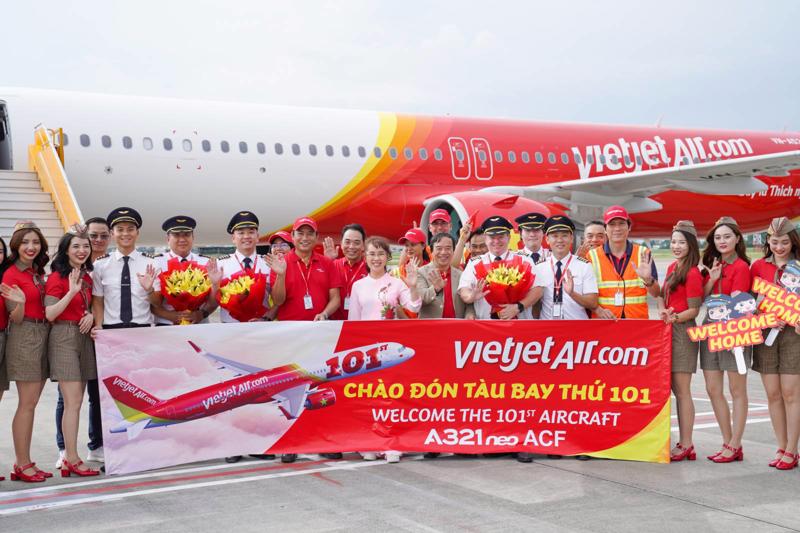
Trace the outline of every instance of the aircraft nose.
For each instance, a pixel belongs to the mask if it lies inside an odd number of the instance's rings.
[[[414,356],[415,352],[412,348],[401,346],[400,350],[399,351],[399,357],[402,358],[410,358]]]

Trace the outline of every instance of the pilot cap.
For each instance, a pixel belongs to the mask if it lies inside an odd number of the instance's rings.
[[[526,213],[514,219],[520,229],[524,228],[527,229],[542,229],[547,220],[547,216],[541,213],[536,212]]]
[[[126,222],[133,223],[137,228],[141,228],[142,224],[142,219],[139,213],[135,209],[128,207],[120,207],[111,211],[107,218],[107,222],[110,228],[113,228],[115,224]]]
[[[544,231],[546,234],[557,231],[567,231],[571,233],[575,232],[575,226],[571,219],[564,215],[554,215],[547,219],[544,225]]]
[[[191,217],[183,215],[177,215],[179,216],[174,216],[166,220],[162,225],[162,230],[168,233],[171,232],[184,232],[193,231],[196,227],[196,221]]]
[[[513,225],[505,218],[501,216],[494,216],[486,219],[481,226],[484,234],[489,235],[494,235],[509,234],[513,228]]]
[[[249,211],[243,211],[235,214],[231,219],[226,230],[229,234],[233,234],[235,230],[247,228],[258,228],[259,223],[258,217],[253,213]]]

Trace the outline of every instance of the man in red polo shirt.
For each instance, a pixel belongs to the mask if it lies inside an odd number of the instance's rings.
[[[278,308],[277,319],[282,321],[293,320],[302,320],[309,321],[326,320],[340,307],[340,298],[339,289],[342,285],[338,272],[332,260],[313,251],[318,238],[316,221],[307,217],[301,217],[295,221],[292,232],[295,248],[285,255],[286,273],[276,275],[275,285],[272,289],[273,298],[279,302],[281,294],[285,294],[285,302]]]
[[[352,223],[343,227],[341,233],[341,251],[345,257],[337,258],[338,251],[330,237],[326,238],[324,246],[325,255],[333,260],[339,274],[342,285],[340,289],[340,300],[341,304],[338,310],[330,316],[331,320],[346,320],[349,312],[349,298],[353,283],[364,277],[368,274],[364,259],[366,234],[364,229],[360,224]]]

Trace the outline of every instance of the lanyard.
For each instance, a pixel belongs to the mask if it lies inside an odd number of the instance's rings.
[[[556,295],[560,292],[563,281],[566,277],[566,273],[572,260],[573,256],[571,254],[563,269],[560,277],[556,277],[556,274],[552,255],[550,258],[550,262],[551,270],[553,274],[554,282],[554,296]],[[563,301],[563,293],[562,297],[559,301]],[[554,301],[556,298],[554,297]]]
[[[313,256],[309,258],[309,264],[307,270],[305,274],[303,272],[303,268],[300,264],[302,261],[302,259],[298,257],[297,266],[300,273],[301,278],[303,279],[306,290],[306,296],[310,295],[309,284],[311,273],[311,269],[313,260]]]
[[[258,257],[256,253],[256,258],[254,261],[253,267],[252,268],[254,272],[254,274],[258,274]],[[242,263],[236,254],[234,254],[234,256],[238,263],[242,271],[246,270]]]
[[[345,295],[350,295],[352,289],[352,285],[356,279],[359,273],[363,270],[366,262],[362,259],[360,263],[357,268],[353,271],[353,275],[350,277],[347,276],[347,265],[349,264],[345,258],[343,273],[345,280]]]

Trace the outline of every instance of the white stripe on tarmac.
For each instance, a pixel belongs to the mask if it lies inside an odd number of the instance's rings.
[[[752,407],[748,408],[749,413],[750,412],[759,411],[763,411],[768,410],[768,409],[767,405],[763,407]],[[704,416],[709,415],[713,415],[714,413],[713,411],[709,411],[707,412],[700,412],[695,414],[696,417]],[[677,414],[671,416],[672,419],[677,419]]]
[[[171,476],[190,473],[217,470],[221,469],[254,467],[269,464],[262,461],[249,461],[240,463],[226,464],[217,464],[179,469],[163,470],[133,475],[111,476],[105,476],[95,480],[61,484],[21,490],[0,492],[0,498],[21,495],[26,495],[42,493],[61,490],[68,488],[76,488],[113,483],[124,482],[143,479],[166,476]],[[274,464],[279,464],[278,460]]]
[[[159,488],[103,495],[37,504],[3,510],[0,510],[0,516],[15,514],[37,510],[57,508],[81,504],[121,500],[132,497],[189,490],[216,486],[220,486],[243,483],[261,480],[280,478],[343,470],[348,470],[386,464],[384,461],[371,461],[367,462],[358,462],[347,464],[335,464],[327,467],[274,473],[240,478],[226,479],[196,483],[192,483]],[[64,485],[63,489],[70,489],[75,485]],[[407,460],[416,460],[416,458],[410,458]]]

